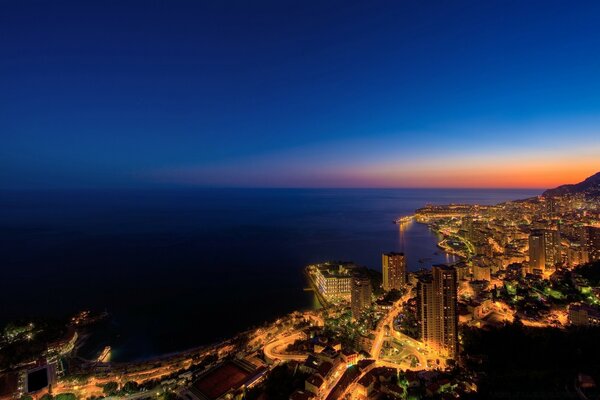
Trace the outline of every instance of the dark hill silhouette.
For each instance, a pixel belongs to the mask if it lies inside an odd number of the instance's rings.
[[[600,171],[579,183],[562,185],[556,188],[547,190],[543,193],[543,197],[548,197],[583,193],[594,196],[600,196]]]

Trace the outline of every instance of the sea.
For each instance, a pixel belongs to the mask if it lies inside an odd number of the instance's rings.
[[[381,271],[381,253],[400,250],[406,254],[409,270],[428,268],[433,264],[453,261],[453,257],[438,249],[436,235],[425,225],[413,222],[401,228],[393,222],[397,217],[410,214],[427,204],[467,203],[490,204],[536,196],[540,190],[408,189],[187,189],[0,191],[0,330],[8,321],[36,318],[64,318],[85,309],[110,314],[81,350],[83,356],[92,357],[106,345],[112,346],[112,361],[136,361],[215,342],[293,311],[319,307],[314,295],[309,290],[302,270],[306,265],[331,260],[350,261]]]

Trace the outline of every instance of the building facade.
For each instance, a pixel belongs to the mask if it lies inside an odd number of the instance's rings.
[[[328,300],[350,300],[351,292],[352,278],[354,270],[354,265],[348,264],[325,264],[321,265],[318,265],[315,270],[315,279],[318,291]]]
[[[360,275],[356,275],[352,277],[351,290],[351,305],[352,315],[354,319],[358,319],[363,311],[370,306],[371,302],[372,294],[372,289],[370,280],[368,276]]]
[[[456,359],[458,355],[458,283],[456,268],[444,265],[437,265],[432,267],[432,273],[421,278],[417,285],[417,315],[421,332],[421,339],[427,344],[446,357]]]
[[[529,236],[529,268],[532,273],[536,270],[538,270],[542,272],[554,270],[557,264],[562,263],[561,252],[560,234],[558,230],[543,229],[538,229],[531,232]]]
[[[600,227],[586,226],[586,245],[588,253],[589,259],[591,261],[596,261],[600,260]]]
[[[402,289],[406,284],[406,260],[403,253],[398,253],[393,252],[389,253],[382,254],[382,256],[383,290],[388,291],[394,289]]]
[[[571,304],[568,309],[569,320],[571,324],[579,326],[600,326],[600,310],[594,308],[587,305],[575,304]]]

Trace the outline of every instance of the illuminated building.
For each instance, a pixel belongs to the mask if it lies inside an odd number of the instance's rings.
[[[558,206],[557,201],[554,197],[550,197],[545,199],[545,204],[546,212],[548,216],[552,217],[556,214]]]
[[[393,289],[400,289],[404,287],[406,283],[406,260],[403,253],[398,253],[392,252],[383,254],[382,258],[383,288],[385,291],[389,291]]]
[[[545,230],[544,233],[545,257],[545,263],[546,269],[555,269],[556,265],[562,263],[561,250],[561,241],[560,234],[558,230]]]
[[[534,270],[538,270],[543,271],[545,263],[544,248],[544,241],[543,234],[536,232],[532,232],[529,238],[529,272],[533,273]]]
[[[358,319],[363,310],[368,307],[371,303],[371,294],[372,292],[371,283],[368,277],[363,275],[356,275],[352,278],[351,291],[351,303],[352,315],[354,319]]]
[[[454,265],[454,266],[457,272],[457,278],[459,281],[462,280],[467,280],[470,274],[470,269],[468,265],[464,262],[460,262]]]
[[[355,351],[345,349],[341,351],[341,357],[343,362],[347,365],[353,365],[357,363],[360,358],[359,359],[359,355],[360,354]]]
[[[352,274],[355,268],[353,264],[322,264],[317,266],[315,273],[317,287],[320,293],[328,300],[340,300],[338,299],[350,300],[352,281]]]
[[[457,293],[458,285],[456,268],[444,265],[437,265],[432,267],[431,275],[422,276],[417,285],[417,315],[421,332],[421,338],[424,342],[444,355],[451,358],[456,358],[458,354],[458,314]]]
[[[473,217],[469,216],[466,216],[462,219],[461,224],[461,229],[464,233],[464,237],[468,240],[473,241],[474,238]]]
[[[600,326],[600,310],[594,308],[587,305],[577,304],[571,304],[568,309],[569,315],[569,320],[573,325],[582,326]]]
[[[589,260],[589,256],[588,251],[586,246],[582,246],[577,243],[573,243],[567,250],[567,257],[569,266],[573,267],[578,265],[587,263]]]
[[[529,237],[529,264],[530,272],[534,273],[534,270],[546,271],[555,269],[556,265],[561,262],[561,253],[560,234],[557,230],[541,229],[533,230]]]
[[[320,377],[318,375],[314,374],[307,378],[305,382],[305,390],[312,393],[316,395],[317,394],[319,393],[324,384],[324,380]]]
[[[591,261],[595,261],[600,260],[600,227],[587,226],[585,231],[586,233],[586,245],[588,253],[589,259]]]

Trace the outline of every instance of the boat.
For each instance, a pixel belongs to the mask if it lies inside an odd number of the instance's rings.
[[[413,216],[412,215],[410,216],[404,216],[400,217],[393,221],[393,223],[398,224],[404,224],[412,221],[413,220]]]

